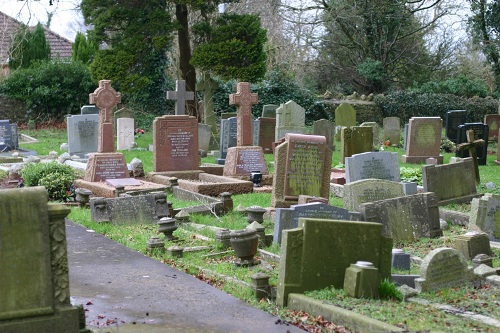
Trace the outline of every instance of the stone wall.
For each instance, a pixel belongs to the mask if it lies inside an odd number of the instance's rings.
[[[351,100],[347,99],[343,100],[333,100],[323,100],[327,113],[331,113],[331,119],[335,120],[334,119],[335,110],[339,105],[343,103],[347,103],[351,105],[356,111],[356,122],[358,125],[364,122],[376,122],[381,125],[383,117],[381,110],[375,102],[359,100]]]

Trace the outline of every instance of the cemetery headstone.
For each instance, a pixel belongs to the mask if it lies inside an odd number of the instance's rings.
[[[387,237],[391,238],[395,241],[413,241],[423,237],[432,238],[443,236],[440,228],[438,204],[436,193],[430,192],[406,196],[364,203],[359,206],[359,210],[365,221],[382,223],[382,234]]]
[[[229,95],[229,105],[237,105],[237,146],[253,146],[252,131],[252,105],[257,104],[258,100],[258,95],[254,93],[251,93],[249,82],[239,82],[237,85],[237,93]]]
[[[258,145],[262,147],[265,154],[273,153],[273,143],[275,138],[276,122],[276,118],[267,118],[262,117],[258,118],[259,124],[259,136]]]
[[[404,125],[403,132],[403,147],[404,151],[406,151],[408,138],[408,131],[409,125],[408,123]]]
[[[380,142],[380,126],[375,122],[363,122],[363,123],[359,125],[362,127],[370,127],[372,128],[373,136],[373,148],[377,148],[378,149]]]
[[[368,152],[364,153],[356,154],[345,159],[345,177],[347,183],[370,178],[389,180],[396,182],[400,182],[400,170],[398,153],[394,152]]]
[[[344,208],[354,211],[358,211],[360,204],[381,200],[395,198],[404,196],[403,186],[401,183],[388,180],[378,179],[364,179],[344,184],[344,193],[343,198],[344,204]]]
[[[227,154],[228,148],[235,147],[237,140],[237,120],[235,116],[230,118],[221,120],[220,139],[220,157],[217,161],[218,164],[224,165]]]
[[[472,232],[468,232],[465,234],[454,237],[454,241],[453,248],[460,252],[467,260],[472,260],[476,255],[483,254],[490,255],[492,254],[491,250],[490,241],[488,235],[484,233]]]
[[[120,118],[130,118],[135,119],[135,112],[131,109],[127,107],[123,107],[113,113],[114,124],[115,132],[118,133],[117,128],[117,120]]]
[[[259,119],[256,119],[252,121],[252,142],[253,146],[259,146],[260,127],[260,123]]]
[[[443,157],[440,153],[441,140],[442,120],[440,117],[412,117],[409,122],[408,134],[406,150],[406,155],[402,155],[402,163],[420,163],[425,162],[426,159],[430,157],[436,158],[439,164],[443,164]]]
[[[269,173],[264,157],[262,148],[257,146],[251,146],[241,147],[238,146],[230,148],[229,147],[224,166],[223,175],[226,176],[249,176],[253,172],[259,172],[263,175],[268,175]]]
[[[90,154],[90,156],[85,173],[84,181],[95,182],[103,182],[108,179],[128,178],[128,171],[124,156],[123,154],[119,153],[108,153],[100,154]]]
[[[487,125],[489,130],[488,137],[489,140],[493,140],[497,139],[498,132],[500,128],[500,115],[496,114],[490,114],[484,116],[484,124],[486,124]]]
[[[236,112],[222,112],[220,116],[221,120],[227,119],[238,116]]]
[[[471,158],[464,158],[459,162],[442,165],[426,165],[422,167],[422,176],[424,191],[437,193],[438,201],[438,205],[446,205],[452,203],[469,203],[473,198],[481,196],[477,194],[475,177],[474,162]]]
[[[273,238],[273,242],[277,243],[281,243],[282,231],[290,229],[297,228],[299,224],[299,218],[329,219],[342,220],[359,221],[361,216],[356,212],[351,212],[346,209],[333,206],[324,203],[314,202],[309,203],[293,205],[289,208],[280,208],[276,209],[276,213]]]
[[[0,120],[0,152],[8,151],[13,149],[12,144],[12,130],[11,125],[9,120]]]
[[[346,127],[356,126],[356,112],[354,108],[349,104],[345,103],[343,103],[335,109],[335,122],[337,126],[341,126]]]
[[[334,151],[335,149],[334,143],[335,127],[335,123],[330,121],[326,119],[319,119],[321,120],[314,121],[313,124],[313,135],[325,136],[326,140],[326,146],[328,150]]]
[[[167,99],[171,100],[175,100],[175,115],[185,115],[186,101],[194,99],[194,92],[190,91],[186,91],[186,86],[184,80],[176,80],[176,91],[167,91]]]
[[[210,140],[212,136],[212,130],[211,126],[207,124],[203,124],[199,123],[198,126],[198,147],[199,149],[203,149],[206,153],[208,153],[210,144]]]
[[[398,145],[400,141],[401,133],[401,129],[400,118],[398,117],[387,117],[383,118],[383,140],[389,140],[391,143],[391,145]]]
[[[263,108],[261,116],[263,118],[276,118],[276,110],[279,106],[280,105],[271,104],[267,104],[263,106]]]
[[[305,122],[305,109],[293,101],[288,101],[276,109],[276,122],[275,141],[278,141],[285,136],[286,133],[292,133],[301,134],[306,133]]]
[[[329,184],[331,164],[332,152],[326,149],[326,137],[310,135],[288,133],[285,137],[285,141],[276,147],[275,154],[275,174],[273,179],[272,206],[277,208],[288,207],[293,204],[296,204],[299,195],[306,195],[329,198]]]
[[[342,128],[341,133],[341,158],[343,164],[346,158],[356,154],[373,151],[373,132],[371,127],[351,126],[353,127],[346,127]]]
[[[135,128],[134,125],[134,118],[117,118],[117,150],[124,150],[129,149],[134,141]]]
[[[82,115],[93,114],[99,114],[99,108],[94,105],[85,105],[81,107],[81,113]]]
[[[19,149],[19,137],[18,128],[17,124],[12,123],[10,124],[11,128],[11,144],[10,144],[13,150],[15,150]]]
[[[161,117],[157,117],[153,123],[153,148],[154,146],[153,167],[155,172],[193,170],[197,170],[199,166],[198,147],[198,123],[196,117],[184,115],[166,115]]]
[[[466,260],[461,253],[456,250],[449,248],[439,248],[434,250],[433,250],[424,258],[420,268],[420,278],[415,279],[415,284],[417,291],[421,292],[432,291],[437,291],[444,288],[457,287],[463,286],[467,282],[471,269],[468,268]]]
[[[457,152],[462,152],[468,150],[469,154],[472,159],[474,163],[475,179],[477,184],[481,183],[480,182],[479,163],[477,151],[482,147],[486,145],[485,141],[481,139],[475,139],[474,130],[468,130],[466,134],[467,142],[458,144],[456,147]]]
[[[18,189],[5,189],[0,192],[0,271],[0,279],[0,332],[36,332],[79,333],[79,309],[71,305],[70,298],[65,221],[70,209],[61,204],[48,204],[48,195],[45,187],[30,187]]]
[[[445,130],[446,136],[451,142],[457,143],[458,135],[458,127],[466,122],[467,110],[451,110],[446,112]]]
[[[203,117],[204,124],[209,125],[212,132],[216,132],[216,119],[214,109],[213,97],[219,86],[219,84],[214,80],[211,77],[208,73],[204,73],[201,81],[196,84],[196,90],[202,92],[203,96],[202,103],[204,112]]]
[[[300,218],[298,228],[283,231],[278,278],[277,298],[276,302],[280,306],[286,306],[289,294],[321,289],[331,286],[339,289],[343,288],[346,269],[353,263],[360,261],[368,261],[374,264],[379,270],[381,279],[390,279],[391,263],[392,240],[381,235],[382,225],[378,223]]]
[[[479,165],[486,165],[488,142],[488,138],[489,132],[488,125],[481,123],[466,123],[459,126],[458,129],[457,144],[465,143],[469,142],[467,135],[468,130],[474,130],[474,140],[484,140],[484,145],[476,149],[477,157],[477,161]],[[457,150],[455,155],[462,158],[471,156],[469,150],[465,150],[459,151]]]
[[[98,144],[99,118],[99,114],[88,114],[84,115],[74,115],[67,117],[67,122],[68,153],[71,155],[78,154],[78,155],[83,154],[93,153],[97,152]]]
[[[469,223],[469,230],[477,230],[486,233],[491,240],[500,239],[500,195],[490,194],[492,193],[487,193],[479,198],[472,199]]]

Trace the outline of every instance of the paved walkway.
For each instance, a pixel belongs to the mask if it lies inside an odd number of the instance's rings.
[[[305,332],[298,328],[277,323],[279,319],[246,304],[238,299],[219,290],[185,273],[143,255],[96,233],[90,232],[80,225],[67,221],[66,225],[68,245],[68,254],[71,298],[73,304],[83,304],[86,311],[87,327],[97,332],[145,332],[152,333],[189,332],[198,333],[251,332],[281,333]]]

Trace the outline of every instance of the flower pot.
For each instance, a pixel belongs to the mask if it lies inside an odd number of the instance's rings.
[[[172,233],[178,228],[176,223],[176,219],[174,218],[163,217],[157,222],[158,226],[158,230],[159,232],[164,234],[166,240],[175,240],[179,238],[175,236],[174,237]]]
[[[235,265],[240,266],[250,266],[258,264],[260,261],[253,258],[257,252],[259,238],[255,229],[243,229],[241,230],[232,231],[230,235],[231,236],[230,241],[232,247],[236,255],[240,259],[235,262]]]

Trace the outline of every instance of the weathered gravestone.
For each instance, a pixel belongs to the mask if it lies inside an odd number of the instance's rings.
[[[68,148],[68,153],[72,155],[77,154],[85,155],[84,154],[97,152],[98,144],[98,128],[99,116],[96,114],[87,114],[85,115],[74,115],[67,117],[67,126]]]
[[[330,121],[326,119],[319,119],[321,120],[314,121],[313,124],[313,135],[325,136],[326,140],[326,146],[328,150],[334,151],[335,149],[334,141],[335,129],[335,123]]]
[[[297,203],[299,195],[305,195],[329,198],[329,184],[332,152],[326,149],[326,137],[310,135],[288,133],[285,137],[285,141],[276,147],[275,154],[275,174],[273,179],[272,206],[279,208],[286,208],[293,204]]]
[[[237,142],[237,121],[236,117],[232,117],[227,119],[221,119],[220,142],[220,157],[217,161],[218,164],[224,165],[227,154],[228,148],[235,147]]]
[[[491,240],[500,239],[500,195],[488,193],[481,197],[472,199],[469,223],[469,230],[481,231],[487,234]]]
[[[383,118],[383,141],[388,140],[390,141],[391,145],[398,145],[400,141],[401,135],[401,129],[400,118],[398,117],[387,117]]]
[[[432,238],[442,236],[442,232],[440,228],[439,217],[438,203],[436,194],[429,192],[395,198],[382,200],[360,204],[359,209],[364,221],[377,222],[382,224],[382,234],[387,237],[391,237],[395,241],[403,241],[401,240],[413,241],[423,237]]]
[[[442,206],[452,203],[469,203],[473,198],[481,196],[477,192],[476,188],[474,164],[472,158],[464,158],[459,162],[442,165],[426,165],[422,167],[422,175],[424,191],[437,193],[438,201],[438,205]]]
[[[135,119],[135,111],[127,107],[123,107],[125,108],[121,108],[113,113],[113,120],[114,124],[115,132],[118,133],[117,128],[117,120],[121,118],[130,118]]]
[[[123,154],[117,153],[106,153],[104,154],[91,154],[86,168],[84,180],[90,182],[103,182],[108,179],[113,179],[128,178],[128,171],[126,163]]]
[[[467,111],[465,110],[451,110],[446,112],[445,130],[446,136],[451,142],[457,143],[458,135],[458,126],[462,125],[462,124],[466,123]]]
[[[353,127],[346,127],[342,128],[341,133],[341,158],[343,164],[346,158],[356,154],[373,151],[373,132],[371,127],[351,126]]]
[[[373,146],[372,150],[376,148],[377,149],[379,148],[380,140],[380,126],[375,122],[362,122],[364,123],[360,124],[360,127],[371,127],[373,134]]]
[[[486,165],[487,156],[488,140],[488,135],[489,133],[488,126],[482,123],[466,123],[458,126],[457,144],[465,143],[468,142],[467,135],[468,130],[474,130],[474,140],[479,140],[481,139],[485,141],[484,145],[481,146],[476,149],[478,165]],[[471,156],[469,150],[463,150],[461,151],[457,150],[455,156],[463,158]]]
[[[275,139],[276,122],[276,118],[267,118],[261,117],[257,119],[259,123],[259,136],[258,145],[261,146],[265,154],[268,153],[268,154],[273,153],[273,143]]]
[[[19,148],[19,137],[18,128],[17,124],[10,123],[11,129],[11,136],[10,140],[11,140],[10,144],[7,139],[8,145],[9,143],[12,148],[14,150],[20,149]]]
[[[83,115],[94,114],[98,115],[99,113],[99,108],[94,105],[85,105],[81,107],[81,114]]]
[[[31,187],[19,189],[7,189],[0,191],[0,272],[0,331],[4,333],[36,332],[79,333],[79,309],[71,305],[70,298],[65,220],[70,210],[61,204],[48,205],[48,195],[45,187]]]
[[[263,118],[276,118],[276,110],[279,106],[280,105],[271,104],[267,104],[263,106],[263,108],[261,116]]]
[[[390,279],[392,251],[392,240],[381,235],[381,224],[377,223],[300,218],[298,228],[283,231],[278,279],[277,298],[276,302],[280,306],[286,306],[289,294],[321,289],[332,286],[338,289],[342,289],[344,285],[345,270],[352,264],[361,261],[367,261],[373,263],[379,270],[382,279]]]
[[[420,278],[415,279],[415,284],[417,291],[421,292],[432,291],[437,291],[445,288],[456,287],[462,287],[469,279],[472,268],[468,268],[466,260],[461,253],[456,250],[449,248],[440,248],[432,250],[424,259],[420,267]]]
[[[400,182],[400,170],[398,158],[398,153],[394,152],[367,152],[365,153],[356,154],[345,159],[345,177],[347,183],[370,178],[389,180],[396,182]]]
[[[175,100],[175,115],[185,115],[186,101],[193,100],[194,98],[194,92],[186,90],[185,80],[176,80],[176,91],[167,91],[167,99],[171,100]]]
[[[14,149],[13,145],[12,136],[12,128],[9,120],[0,120],[0,152],[8,151]]]
[[[299,218],[328,219],[342,220],[359,221],[360,219],[360,214],[356,212],[351,212],[346,209],[337,207],[322,203],[315,202],[305,204],[293,205],[289,208],[280,208],[276,209],[276,214],[273,238],[273,242],[277,243],[281,243],[282,231],[290,229],[297,228],[299,223]]]
[[[486,233],[472,231],[465,234],[454,237],[454,241],[453,248],[460,252],[467,260],[472,260],[476,255],[483,254],[490,255],[492,254],[491,249],[489,237]]]
[[[306,133],[305,122],[305,109],[293,101],[289,101],[284,104],[281,104],[276,110],[276,122],[275,141],[278,141],[285,136],[286,133],[294,133],[301,134]]]
[[[210,140],[212,136],[212,130],[211,126],[207,124],[203,124],[199,123],[198,126],[198,148],[201,149],[207,153],[208,153],[210,144]]]
[[[378,179],[365,179],[347,183],[344,186],[344,192],[343,196],[344,208],[358,212],[360,204],[381,200],[395,198],[404,196],[403,186],[401,183],[388,180]]]
[[[355,126],[356,126],[356,112],[354,108],[349,104],[345,103],[343,103],[335,109],[335,120],[336,126],[348,127]]]
[[[256,119],[252,121],[252,142],[253,146],[259,146],[260,125],[260,123],[259,119]]]
[[[172,171],[195,170],[199,169],[198,142],[198,123],[196,117],[184,115],[166,115],[161,117],[157,117],[153,123],[153,145],[154,149],[153,166],[155,172]]]
[[[223,175],[226,176],[249,176],[253,172],[259,172],[263,175],[268,175],[269,173],[264,157],[262,148],[257,146],[237,147],[229,148],[224,166]]]
[[[95,197],[90,199],[91,219],[96,222],[109,222],[113,224],[152,224],[157,223],[160,218],[169,216],[169,211],[165,192],[159,193],[111,198]]]
[[[487,125],[489,130],[488,134],[488,138],[489,140],[493,140],[497,139],[499,128],[500,130],[500,115],[496,114],[490,114],[484,116],[484,124],[486,124]]]
[[[129,149],[134,141],[135,128],[134,127],[134,118],[117,118],[117,150],[124,150]]]
[[[440,153],[442,122],[441,117],[412,117],[409,122],[408,135],[406,149],[406,155],[402,155],[402,163],[420,163],[425,162],[425,160],[431,157],[436,159],[439,165],[443,163],[443,157]]]

